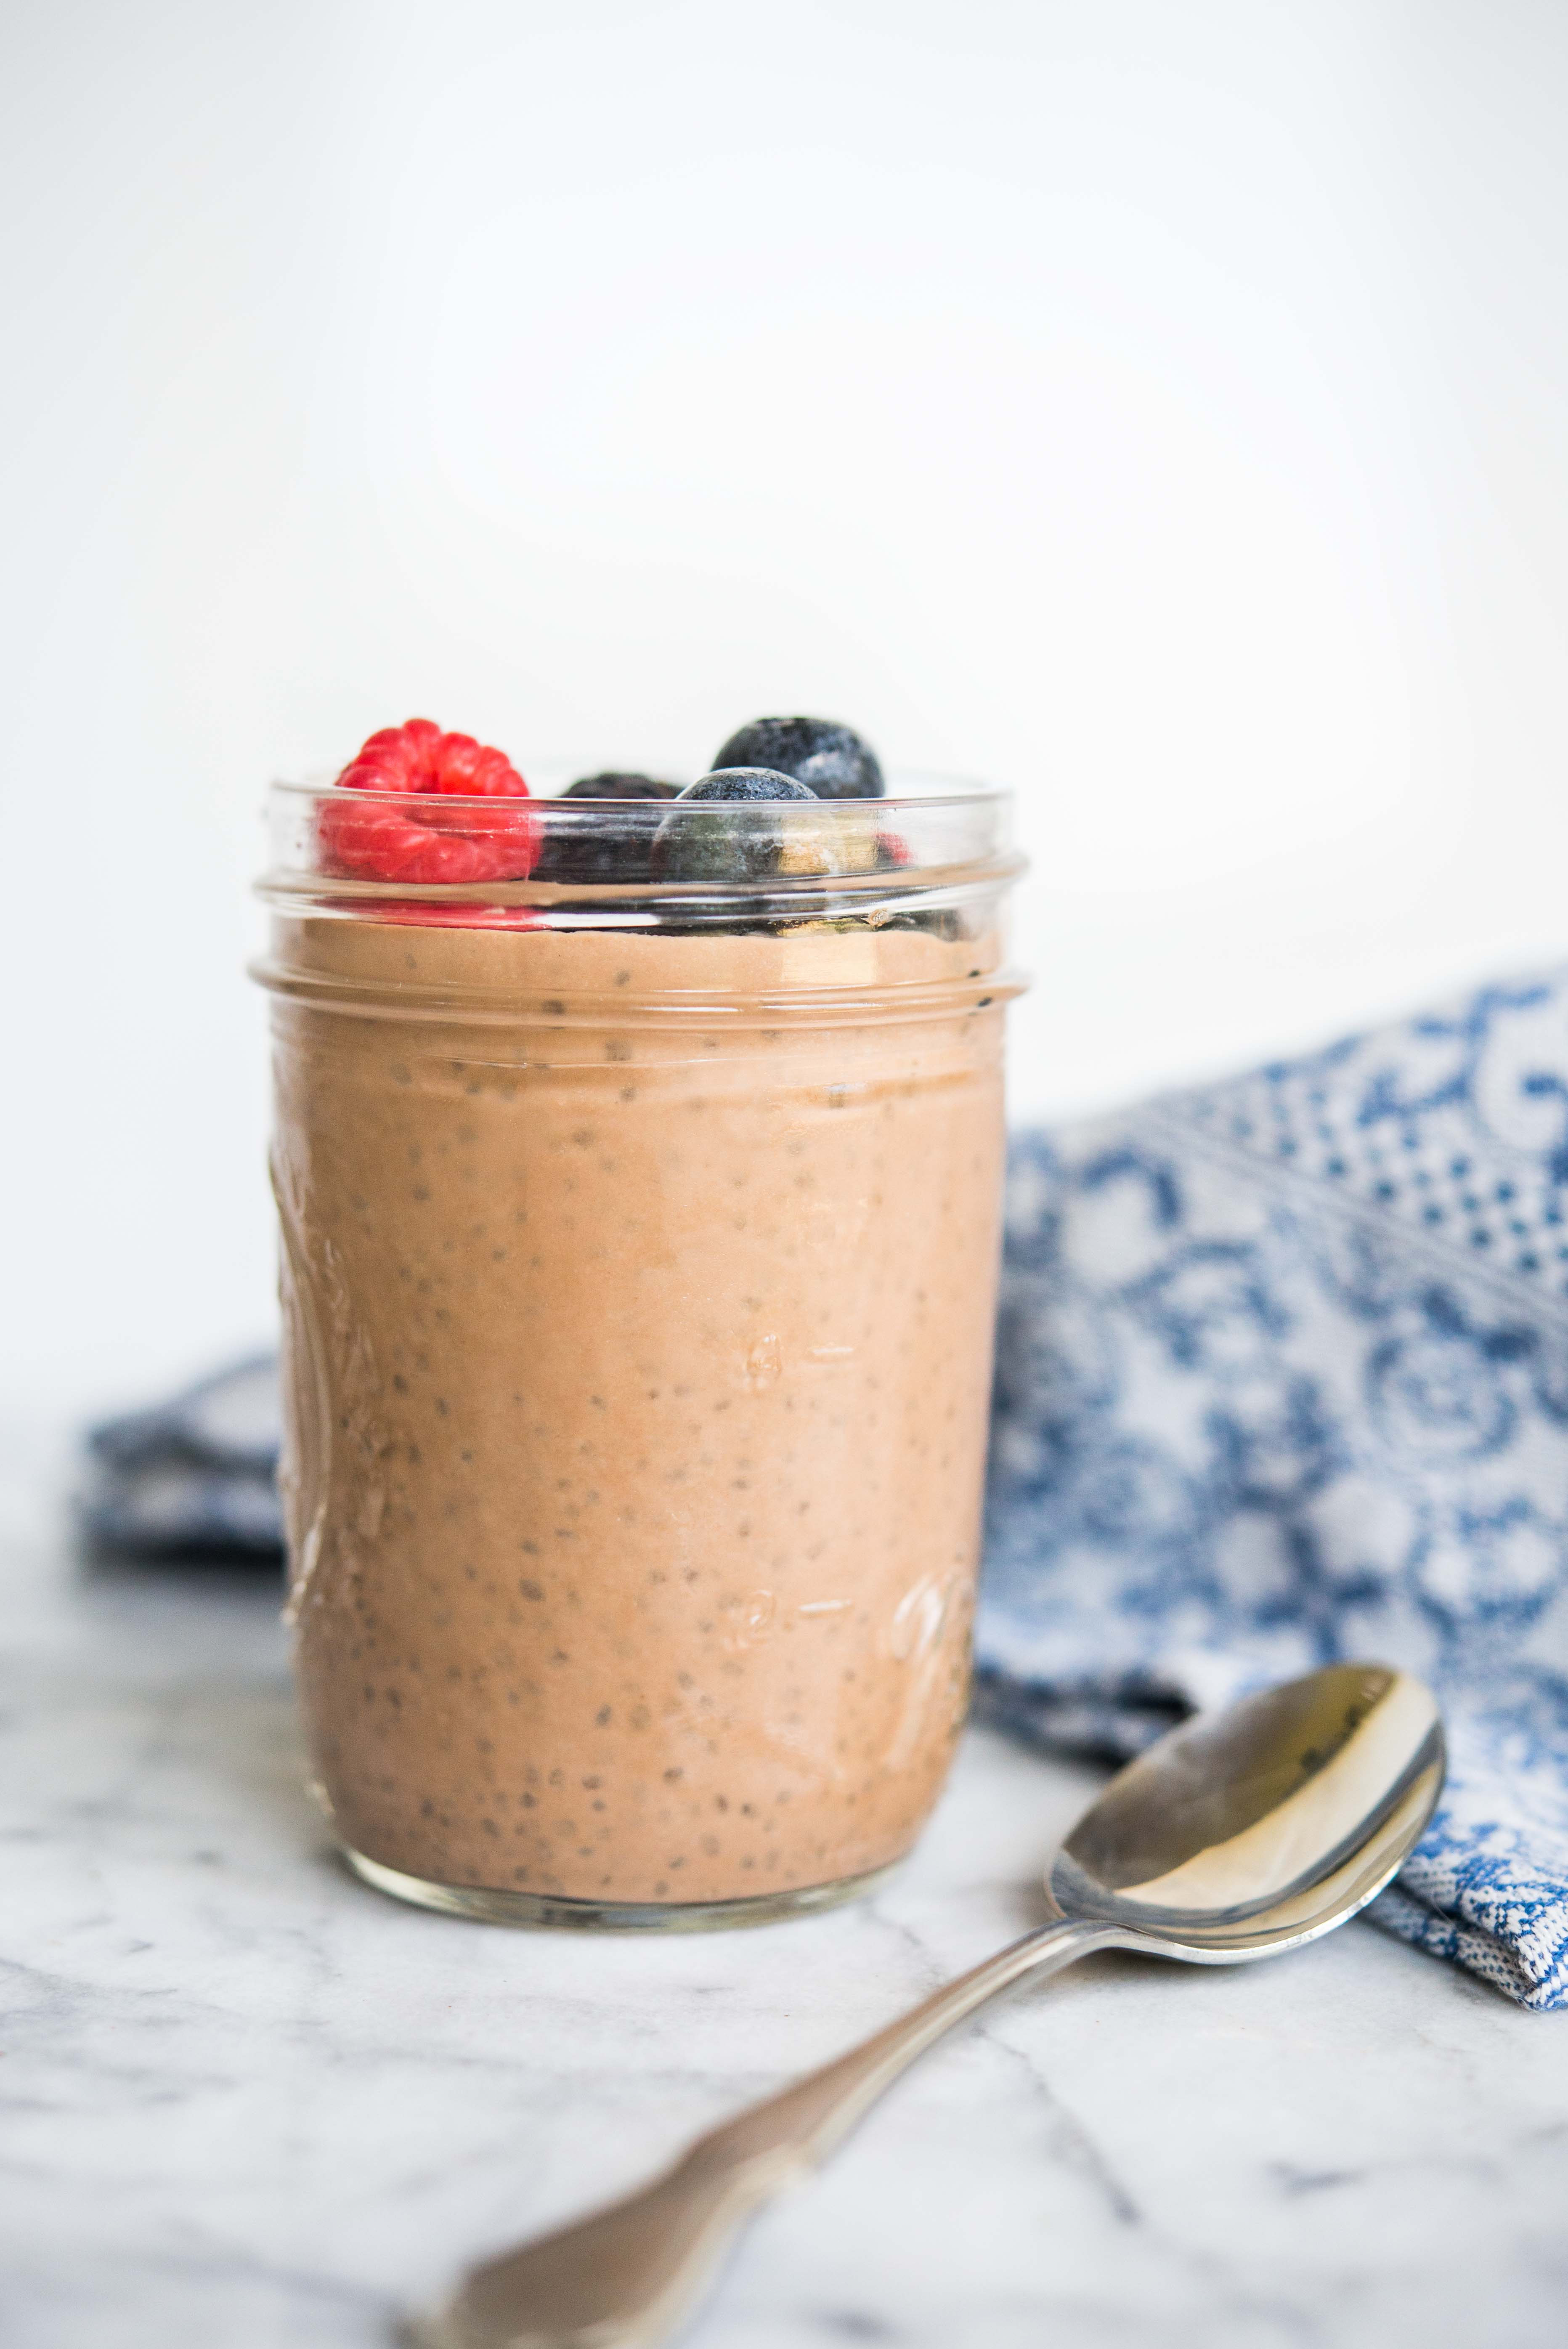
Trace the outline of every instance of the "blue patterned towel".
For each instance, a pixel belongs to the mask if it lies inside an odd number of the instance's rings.
[[[983,1703],[996,1720],[1043,1743],[1126,1754],[1188,1711],[1339,1657],[1383,1660],[1415,1670],[1439,1692],[1449,1733],[1450,1776],[1432,1829],[1372,1914],[1393,1932],[1476,1971],[1522,2003],[1542,2010],[1568,2002],[1568,971],[1477,991],[1451,1008],[1085,1125],[1019,1137],[1012,1158],[984,1598],[977,1639]]]
[[[1450,1778],[1432,1830],[1372,1914],[1396,1933],[1469,1967],[1532,2008],[1568,2003],[1568,972],[1479,991],[1449,1009],[1075,1129],[1019,1138],[1011,1172],[985,1587],[976,1638],[982,1707],[1039,1743],[1122,1756],[1188,1712],[1339,1657],[1383,1660],[1413,1668],[1440,1692],[1449,1729]],[[277,1404],[272,1363],[253,1361],[156,1411],[96,1431],[85,1522],[96,1538],[129,1548],[275,1553]]]
[[[247,1557],[275,1565],[284,1543],[274,1475],[282,1434],[276,1358],[259,1354],[202,1381],[165,1404],[108,1422],[88,1432],[85,1481],[77,1504],[85,1532],[99,1547],[133,1556]]]

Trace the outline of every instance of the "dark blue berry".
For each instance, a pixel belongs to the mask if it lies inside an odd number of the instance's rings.
[[[740,729],[725,743],[714,761],[715,769],[760,768],[780,772],[807,784],[819,799],[882,797],[885,788],[882,771],[873,750],[851,729],[840,723],[805,717],[759,719]]]
[[[637,773],[606,772],[579,779],[561,797],[565,802],[611,803],[616,811],[581,823],[556,827],[546,814],[544,843],[532,876],[537,881],[585,886],[645,883],[650,878],[650,854],[660,819],[660,806],[676,796],[676,786]]]
[[[711,771],[677,794],[682,802],[728,802],[808,801],[820,797],[813,789],[784,771],[752,763],[732,763]]]
[[[790,862],[789,846],[799,843],[786,818],[764,819],[729,813],[727,810],[779,803],[816,804],[817,795],[806,785],[779,771],[756,767],[735,767],[714,771],[685,789],[662,821],[653,847],[653,877],[676,882],[754,883],[778,874]]]
[[[645,801],[667,801],[677,796],[678,786],[641,773],[606,771],[577,780],[561,795],[566,799],[579,800]]]

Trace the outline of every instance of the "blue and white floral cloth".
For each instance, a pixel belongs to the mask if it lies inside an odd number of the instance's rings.
[[[1127,1754],[1187,1712],[1340,1657],[1401,1663],[1431,1682],[1444,1705],[1451,1753],[1448,1787],[1430,1831],[1373,1915],[1393,1932],[1477,1971],[1523,2004],[1542,2010],[1568,2002],[1568,971],[1478,990],[1449,1009],[1093,1123],[1017,1138],[1011,1168],[984,1596],[977,1637],[983,1702],[995,1719],[1045,1743]]]
[[[86,1473],[77,1506],[84,1530],[93,1544],[128,1556],[249,1557],[275,1565],[284,1543],[275,1478],[281,1439],[281,1409],[276,1359],[267,1354],[247,1358],[160,1405],[107,1422],[88,1434]]]
[[[1477,991],[1449,1009],[1094,1123],[1018,1138],[1012,1161],[984,1590],[977,1635],[981,1702],[994,1719],[1038,1742],[1121,1756],[1189,1712],[1339,1657],[1409,1666],[1438,1689],[1450,1735],[1449,1781],[1432,1829],[1372,1914],[1397,1934],[1470,1968],[1532,2008],[1568,2004],[1568,970]],[[125,1548],[276,1556],[277,1387],[271,1360],[245,1363],[156,1411],[96,1431],[83,1514],[93,1537]]]

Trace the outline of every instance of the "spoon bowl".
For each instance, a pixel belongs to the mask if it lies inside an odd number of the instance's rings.
[[[1118,1928],[1126,1945],[1198,1963],[1236,1963],[1274,1954],[1319,1937],[1364,1907],[1389,1881],[1425,1828],[1440,1792],[1446,1759],[1440,1718],[1431,1692],[1410,1676],[1382,1667],[1344,1663],[1259,1692],[1218,1715],[1203,1714],[1166,1735],[1118,1775],[1070,1834],[1047,1877],[1047,1898],[1057,1918]]]

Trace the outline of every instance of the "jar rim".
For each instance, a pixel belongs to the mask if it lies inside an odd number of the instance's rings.
[[[451,810],[471,809],[477,812],[512,804],[561,814],[575,824],[624,815],[627,808],[658,809],[662,817],[683,806],[712,814],[715,802],[570,799],[553,791],[529,792],[511,802],[507,795],[403,792],[340,786],[335,776],[281,775],[272,778],[268,791],[331,802],[360,801],[396,806],[434,798]],[[721,802],[731,817],[773,819],[792,810],[842,818],[885,811],[930,811],[942,808],[1010,807],[1015,795],[1011,788],[979,779],[917,770],[895,773],[889,781],[913,787],[874,797],[819,798],[811,802]]]
[[[949,776],[898,774],[887,797],[725,802],[380,792],[299,778],[276,781],[267,795],[272,855],[256,892],[275,909],[374,920],[388,904],[399,908],[392,917],[439,925],[475,906],[499,916],[572,927],[836,919],[876,922],[956,906],[1011,883],[1025,867],[1012,843],[1013,794],[1006,789]],[[680,876],[649,858],[655,835],[700,838],[719,815],[734,857],[697,855]]]

